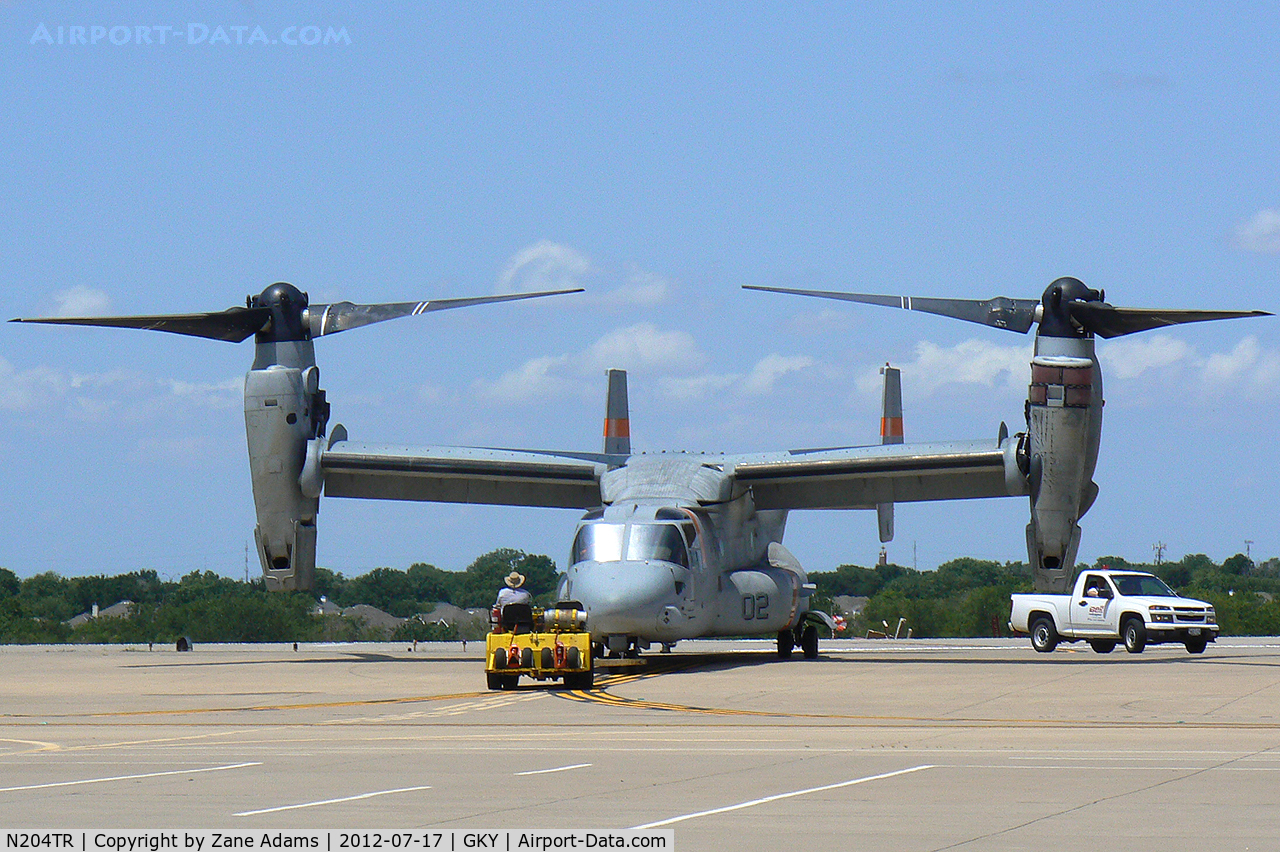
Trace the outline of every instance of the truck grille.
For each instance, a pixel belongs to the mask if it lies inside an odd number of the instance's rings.
[[[1204,623],[1205,619],[1205,615],[1204,610],[1200,609],[1182,608],[1175,608],[1175,618],[1177,622],[1192,623]]]

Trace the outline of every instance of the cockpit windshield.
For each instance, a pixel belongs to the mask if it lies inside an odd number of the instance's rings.
[[[588,523],[582,525],[574,542],[572,556],[572,563],[587,561],[608,562],[621,561],[625,528],[624,524]]]
[[[655,560],[672,562],[688,568],[689,560],[686,544],[679,525],[672,523],[635,523],[627,525],[595,522],[582,524],[573,546],[572,559],[574,563],[585,561],[607,562]]]
[[[668,523],[631,525],[626,548],[626,559],[631,560],[641,560],[650,559],[676,563],[688,568],[688,558],[684,541],[677,525]]]

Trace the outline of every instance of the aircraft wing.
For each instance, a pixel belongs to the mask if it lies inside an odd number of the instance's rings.
[[[732,474],[739,485],[750,488],[757,509],[873,509],[879,504],[887,503],[1026,495],[1028,491],[1025,478],[1016,463],[1016,438],[1005,438],[1002,442],[984,441],[884,445],[733,456],[725,458],[725,471]]]
[[[593,508],[601,506],[600,478],[607,469],[608,456],[462,447],[409,447],[401,445],[337,441],[320,458],[326,496],[566,508]]]

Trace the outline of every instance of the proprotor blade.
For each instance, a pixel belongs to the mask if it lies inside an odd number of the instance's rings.
[[[312,305],[307,309],[307,319],[312,337],[318,337],[388,320],[434,311],[490,303],[520,300],[555,295],[583,292],[582,288],[478,297],[443,299],[415,302],[360,305],[349,302]]]
[[[1086,330],[1104,338],[1111,338],[1148,330],[1180,324],[1235,318],[1266,316],[1273,315],[1264,311],[1166,310],[1117,307],[1101,302],[1070,301],[1067,305],[1073,319]]]
[[[271,320],[271,311],[267,308],[232,307],[226,311],[189,314],[142,316],[62,318],[21,318],[10,321],[15,322],[125,328],[161,331],[229,342],[241,342],[264,328]]]
[[[745,285],[744,289],[826,298],[926,312],[1026,334],[1035,321],[1038,300],[1027,300],[998,297],[983,301],[882,295],[753,286]]]

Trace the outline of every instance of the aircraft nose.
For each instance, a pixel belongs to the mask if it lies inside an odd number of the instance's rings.
[[[646,635],[652,632],[658,614],[663,606],[673,601],[676,595],[674,575],[670,567],[660,562],[580,562],[570,568],[570,595],[583,603],[588,613],[588,629],[595,634],[617,634]]]

